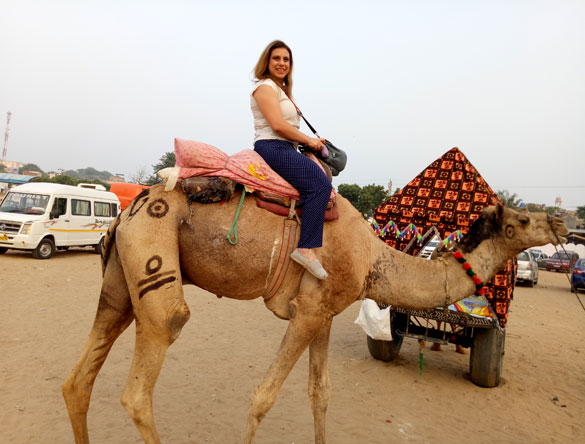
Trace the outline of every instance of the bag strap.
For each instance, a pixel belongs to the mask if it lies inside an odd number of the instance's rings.
[[[317,132],[304,116],[303,114],[294,101],[288,96],[287,96],[296,109],[297,113],[304,121],[313,133],[319,138],[321,138],[320,137]]]

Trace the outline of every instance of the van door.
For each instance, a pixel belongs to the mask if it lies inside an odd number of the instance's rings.
[[[77,197],[70,197],[71,207],[70,225],[68,233],[69,241],[69,245],[93,245],[98,243],[100,237],[99,233],[95,229],[95,224],[93,220],[91,210],[92,206],[92,202],[89,198]]]
[[[54,237],[56,246],[63,246],[70,245],[69,235],[69,231],[71,223],[69,214],[68,213],[68,199],[65,197],[59,197],[55,196],[49,215],[48,227],[49,231]]]

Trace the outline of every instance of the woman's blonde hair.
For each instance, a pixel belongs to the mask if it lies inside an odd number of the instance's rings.
[[[268,68],[271,54],[274,49],[280,48],[284,48],[289,52],[290,60],[290,68],[288,73],[284,80],[282,88],[286,94],[290,97],[292,96],[292,83],[293,57],[291,49],[283,41],[275,40],[268,45],[262,53],[258,61],[254,70],[254,75],[258,82],[259,81],[267,78],[271,78]]]

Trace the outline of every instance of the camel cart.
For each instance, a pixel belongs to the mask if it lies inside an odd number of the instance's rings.
[[[376,208],[373,225],[381,239],[391,246],[407,254],[431,259],[433,250],[441,244],[447,245],[460,239],[466,233],[485,207],[500,202],[499,198],[458,148],[453,148],[432,163],[402,189]],[[481,387],[494,387],[499,385],[502,370],[508,309],[513,295],[515,276],[515,262],[510,259],[504,269],[485,285],[485,307],[478,311],[466,309],[466,300],[448,307],[429,310],[410,310],[399,307],[390,307],[391,340],[380,340],[367,336],[368,349],[373,358],[387,362],[392,361],[398,354],[404,338],[412,338],[423,341],[446,345],[450,343],[471,349],[470,358],[470,377],[472,382]]]

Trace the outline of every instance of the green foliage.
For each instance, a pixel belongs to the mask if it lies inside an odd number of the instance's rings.
[[[92,180],[80,179],[72,177],[68,175],[62,174],[64,175],[58,175],[50,179],[47,175],[43,175],[33,178],[28,182],[53,183],[62,184],[67,185],[76,186],[80,183],[87,183],[98,184],[104,186],[109,191],[110,185],[106,183],[99,180]]]
[[[113,174],[107,171],[99,171],[91,167],[84,168],[75,170],[67,170],[63,174],[77,179],[83,179],[87,183],[92,183],[89,181],[95,180],[108,181]]]
[[[151,186],[162,182],[157,175],[158,171],[162,170],[162,169],[175,166],[176,160],[174,152],[166,152],[160,158],[158,163],[153,166],[154,174],[147,179],[146,184]]]
[[[585,220],[585,206],[578,206],[576,210],[576,214],[579,219]]]
[[[6,167],[5,165],[0,163],[0,173],[2,173],[6,172]]]
[[[338,193],[344,197],[349,200],[356,209],[359,207],[359,199],[361,192],[361,187],[356,184],[340,184],[337,188]]]
[[[361,214],[371,218],[376,207],[389,198],[388,192],[383,186],[372,184],[361,187],[356,184],[342,184],[338,186],[338,193],[348,199]]]
[[[522,199],[518,198],[518,195],[515,193],[511,194],[508,190],[498,190],[496,193],[507,207],[514,209],[518,208],[521,203],[522,203]]]
[[[22,174],[27,171],[43,173],[43,171],[37,165],[32,163],[28,163],[19,168],[19,174]]]

